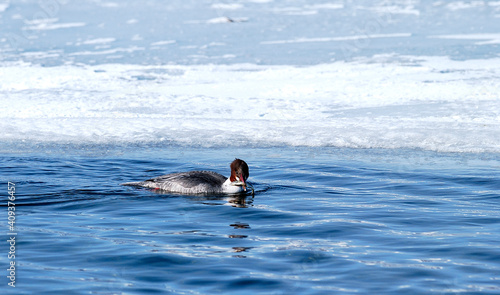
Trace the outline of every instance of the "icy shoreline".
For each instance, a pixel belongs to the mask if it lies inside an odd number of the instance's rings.
[[[500,108],[498,100],[499,86],[499,59],[453,61],[446,57],[400,56],[384,55],[355,62],[340,62],[302,67],[292,66],[266,66],[250,64],[220,65],[178,65],[150,66],[111,64],[95,66],[75,65],[44,67],[22,63],[11,63],[2,65],[0,92],[1,129],[0,140],[7,141],[122,143],[151,142],[170,142],[183,145],[220,146],[326,146],[360,148],[412,148],[448,152],[500,152]]]

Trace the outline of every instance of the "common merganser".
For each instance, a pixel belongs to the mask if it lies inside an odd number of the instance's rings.
[[[241,193],[246,191],[246,181],[249,176],[249,169],[247,163],[240,159],[236,159],[230,164],[231,172],[231,176],[227,178],[218,173],[210,171],[194,171],[169,174],[150,179],[142,182],[134,182],[124,183],[121,185],[137,186],[161,190],[166,192],[170,192],[184,194],[217,194],[221,193],[228,194],[234,194]]]

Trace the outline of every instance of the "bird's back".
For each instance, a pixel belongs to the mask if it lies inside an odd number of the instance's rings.
[[[159,176],[142,182],[130,183],[124,185],[133,185],[162,190],[170,192],[195,194],[206,193],[219,193],[223,192],[222,186],[226,179],[224,176],[218,173],[210,171],[189,171],[191,172],[176,173]]]

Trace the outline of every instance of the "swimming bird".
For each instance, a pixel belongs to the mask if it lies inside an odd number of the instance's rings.
[[[178,173],[168,174],[140,182],[135,182],[123,183],[122,185],[143,187],[161,190],[167,192],[186,194],[220,194],[218,193],[230,194],[245,193],[247,184],[246,181],[249,176],[249,168],[245,161],[236,158],[230,165],[231,171],[230,177],[227,178],[220,174],[212,171],[194,171]]]

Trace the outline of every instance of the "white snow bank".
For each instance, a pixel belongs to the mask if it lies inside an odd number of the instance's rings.
[[[404,57],[380,56],[372,59],[349,63],[342,62],[304,67],[288,66],[261,66],[249,64],[230,65],[152,66],[113,64],[95,66],[73,65],[54,67],[43,67],[26,64],[0,64],[0,141],[125,143],[158,142],[186,145],[219,146],[263,146],[278,145],[301,146],[329,146],[363,148],[413,148],[449,152],[500,152],[500,59],[453,61],[445,57]]]

